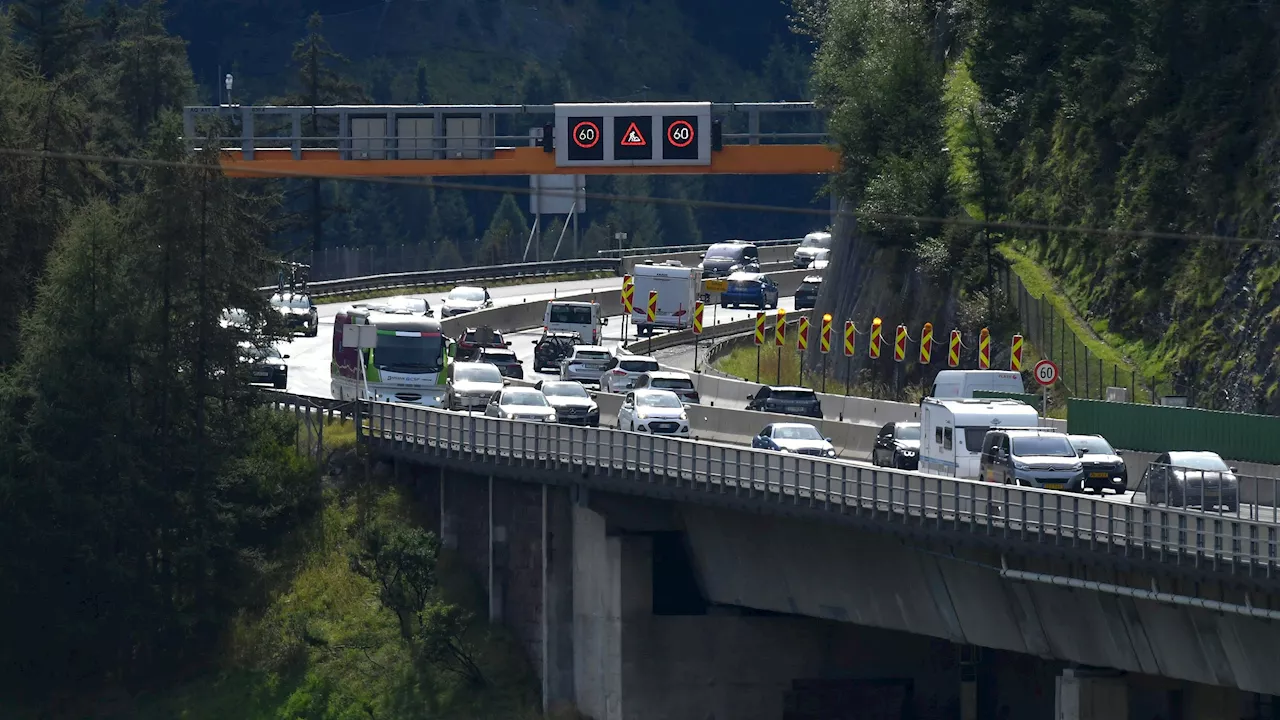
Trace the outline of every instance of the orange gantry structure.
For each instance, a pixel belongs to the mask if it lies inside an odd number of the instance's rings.
[[[207,143],[217,143],[225,173],[232,177],[394,177],[676,174],[801,175],[828,174],[839,171],[839,151],[829,145],[820,114],[812,103],[703,103],[610,103],[528,106],[506,105],[437,106],[192,106],[184,110],[184,137],[192,151]],[[761,130],[761,118],[780,119],[779,128]]]

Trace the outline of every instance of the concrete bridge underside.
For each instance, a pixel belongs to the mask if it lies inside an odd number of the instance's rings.
[[[1218,720],[1264,717],[1237,712],[1248,690],[1277,693],[1280,676],[1274,669],[1278,631],[1265,621],[1034,583],[1014,583],[999,576],[1000,559],[974,547],[956,549],[836,525],[489,476],[398,462],[395,473],[426,503],[428,523],[450,551],[479,573],[489,594],[490,620],[505,623],[524,644],[541,681],[546,709],[569,702],[594,720],[705,718],[709,720],[836,717],[797,711],[795,703],[895,704],[893,691],[841,686],[850,679],[907,680],[912,714],[917,720],[992,717],[1007,703],[1019,718],[1053,718],[1055,697],[1077,696],[1082,709],[1067,718],[1144,720],[1153,717]],[[1067,692],[1062,668],[1071,663],[1133,671],[1125,678],[1072,679]],[[1010,566],[1079,577],[1085,569],[1045,559],[1010,558]],[[1149,587],[1151,578],[1111,577],[1112,582]],[[1163,578],[1160,590],[1196,593]],[[972,646],[987,648],[975,662]]]
[[[947,548],[834,526],[686,505],[676,507],[708,599],[714,602],[823,618],[926,635],[959,643],[1272,695],[1280,694],[1280,622],[1039,582],[1014,581],[1001,576],[1001,556],[972,549]],[[1073,563],[1021,557],[1022,569],[1047,576],[1080,578],[1139,589],[1151,589],[1152,576],[1120,574]],[[1245,598],[1210,584],[1182,587],[1171,577],[1156,580],[1162,592],[1242,602]],[[1275,597],[1250,597],[1255,608],[1274,605]]]

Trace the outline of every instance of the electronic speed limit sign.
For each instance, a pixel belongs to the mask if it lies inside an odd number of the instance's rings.
[[[604,160],[604,146],[602,135],[603,117],[594,117],[569,117],[567,125],[569,141],[567,148],[567,156],[569,160],[583,161]]]
[[[1045,359],[1038,362],[1034,367],[1033,371],[1036,381],[1042,386],[1047,387],[1055,383],[1059,377],[1059,368],[1053,361]]]

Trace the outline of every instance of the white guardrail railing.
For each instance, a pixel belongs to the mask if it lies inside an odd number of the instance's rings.
[[[508,420],[399,404],[360,402],[360,439],[372,448],[404,455],[461,460],[478,466],[500,466],[530,477],[529,469],[563,475],[566,481],[593,476],[634,485],[633,492],[669,494],[672,490],[718,496],[761,506],[794,506],[882,523],[988,536],[1005,541],[1075,547],[1114,555],[1267,578],[1277,577],[1280,548],[1280,524],[1168,507],[1139,506],[1100,498],[875,467],[861,462],[778,453],[724,444],[608,429]],[[301,399],[283,395],[278,404],[289,406]]]

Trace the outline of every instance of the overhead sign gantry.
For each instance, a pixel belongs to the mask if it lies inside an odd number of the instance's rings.
[[[359,105],[327,106],[193,106],[184,109],[184,135],[193,150],[211,133],[222,152],[224,172],[237,177],[306,176],[489,176],[609,174],[827,174],[838,170],[838,152],[828,145],[820,114],[811,103],[740,103],[676,102],[668,103],[566,103],[551,105],[403,106]],[[790,129],[761,130],[762,119],[791,118]],[[793,129],[807,124],[807,132]]]
[[[712,165],[712,103],[681,103],[559,104],[555,105],[554,137],[560,140],[554,144],[557,167],[619,167],[708,166]]]

